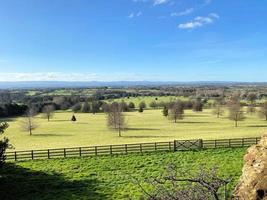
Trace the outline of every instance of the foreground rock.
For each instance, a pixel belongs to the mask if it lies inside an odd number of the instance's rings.
[[[255,145],[249,148],[245,156],[244,157],[245,164],[242,171],[242,175],[240,179],[240,181],[236,188],[234,192],[234,195],[235,199],[242,200],[267,200],[267,135],[264,135],[258,145]]]

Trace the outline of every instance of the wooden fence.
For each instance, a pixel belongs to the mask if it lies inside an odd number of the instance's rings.
[[[260,141],[260,138],[239,138],[237,139],[230,139],[208,140],[204,140],[200,139],[194,140],[176,140],[169,142],[162,142],[146,143],[132,144],[112,145],[98,146],[82,147],[68,148],[64,148],[41,150],[34,150],[22,151],[6,152],[5,156],[7,161],[17,161],[28,160],[43,159],[62,158],[73,157],[92,156],[109,155],[113,155],[135,153],[143,153],[159,151],[171,151],[194,150],[208,149],[223,148],[246,147],[256,144]]]

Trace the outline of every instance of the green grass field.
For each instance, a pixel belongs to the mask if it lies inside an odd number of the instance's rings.
[[[233,190],[240,176],[243,163],[242,158],[246,149],[238,148],[235,149],[219,149],[196,151],[190,151],[170,153],[164,152],[145,154],[137,154],[114,156],[106,156],[90,158],[64,159],[44,160],[13,163],[7,163],[1,171],[0,178],[1,176],[0,199],[23,200],[37,199],[48,200],[60,199],[63,200],[92,199],[96,200],[111,199],[139,199],[142,194],[140,188],[136,184],[133,178],[138,179],[144,188],[150,188],[144,180],[148,178],[159,176],[164,171],[166,166],[171,163],[175,164],[179,169],[194,172],[198,171],[201,167],[210,168],[214,166],[218,166],[219,175],[224,178],[232,176],[232,180],[228,187],[229,191]]]
[[[55,113],[54,118],[49,122],[40,115],[36,117],[36,121],[39,127],[33,131],[32,137],[26,132],[21,131],[20,124],[21,118],[17,118],[9,119],[10,126],[2,137],[4,136],[9,138],[14,147],[11,151],[16,150],[42,149],[98,145],[115,144],[134,143],[162,141],[171,141],[175,139],[210,139],[229,138],[252,137],[259,136],[267,130],[267,122],[255,115],[247,115],[245,121],[239,122],[239,127],[234,127],[234,122],[229,120],[226,116],[222,118],[217,118],[211,114],[211,110],[205,108],[204,112],[196,113],[186,109],[184,120],[174,123],[162,116],[161,110],[145,110],[144,113],[132,112],[125,113],[128,126],[127,131],[123,131],[122,137],[118,137],[117,133],[107,128],[106,123],[106,116],[104,113],[95,115],[79,113],[76,114],[77,122],[73,123],[70,120],[73,112],[59,112]]]
[[[143,101],[143,103],[144,101],[149,109],[149,104],[153,101],[157,102],[155,103],[165,102],[165,103],[174,101],[179,100],[188,100],[188,98],[179,96],[180,97],[170,96],[147,96],[141,97],[142,96],[138,97],[132,97],[122,98],[113,100],[107,100],[107,102],[110,102],[115,101],[119,102],[123,101],[127,103],[132,102],[135,104],[136,108],[138,108],[139,103]]]

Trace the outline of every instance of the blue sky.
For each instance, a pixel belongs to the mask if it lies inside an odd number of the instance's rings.
[[[0,0],[0,81],[54,80],[73,81],[116,81],[120,80],[177,81],[267,81],[267,27],[266,23],[267,15],[267,0],[261,0],[107,0]]]

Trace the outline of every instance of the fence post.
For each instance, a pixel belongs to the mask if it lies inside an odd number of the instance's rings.
[[[127,144],[125,144],[125,153],[127,154],[128,153],[127,150]]]
[[[66,158],[66,149],[64,147],[64,158]]]
[[[258,144],[258,138],[256,138],[256,144]]]
[[[17,154],[15,150],[14,155],[15,161],[17,161]]]
[[[228,146],[231,147],[231,139],[229,139],[228,142]]]
[[[214,140],[214,147],[217,148],[217,140]]]
[[[97,146],[95,146],[95,154],[97,157]]]
[[[49,148],[47,151],[48,159],[50,159],[50,153]]]
[[[112,155],[112,145],[110,145],[110,155]]]
[[[81,158],[82,154],[81,147],[79,147],[79,155]]]
[[[33,161],[34,158],[34,154],[33,149],[31,152],[31,157]]]
[[[174,152],[177,151],[177,145],[176,147],[177,143],[176,145],[176,140],[174,140]]]
[[[155,147],[155,151],[157,151],[157,145],[156,141],[154,145]]]
[[[197,140],[199,141],[199,148],[200,150],[203,149],[203,140],[201,139]]]
[[[242,147],[244,147],[244,138],[242,138]]]
[[[140,144],[140,151],[142,154],[142,144]]]

